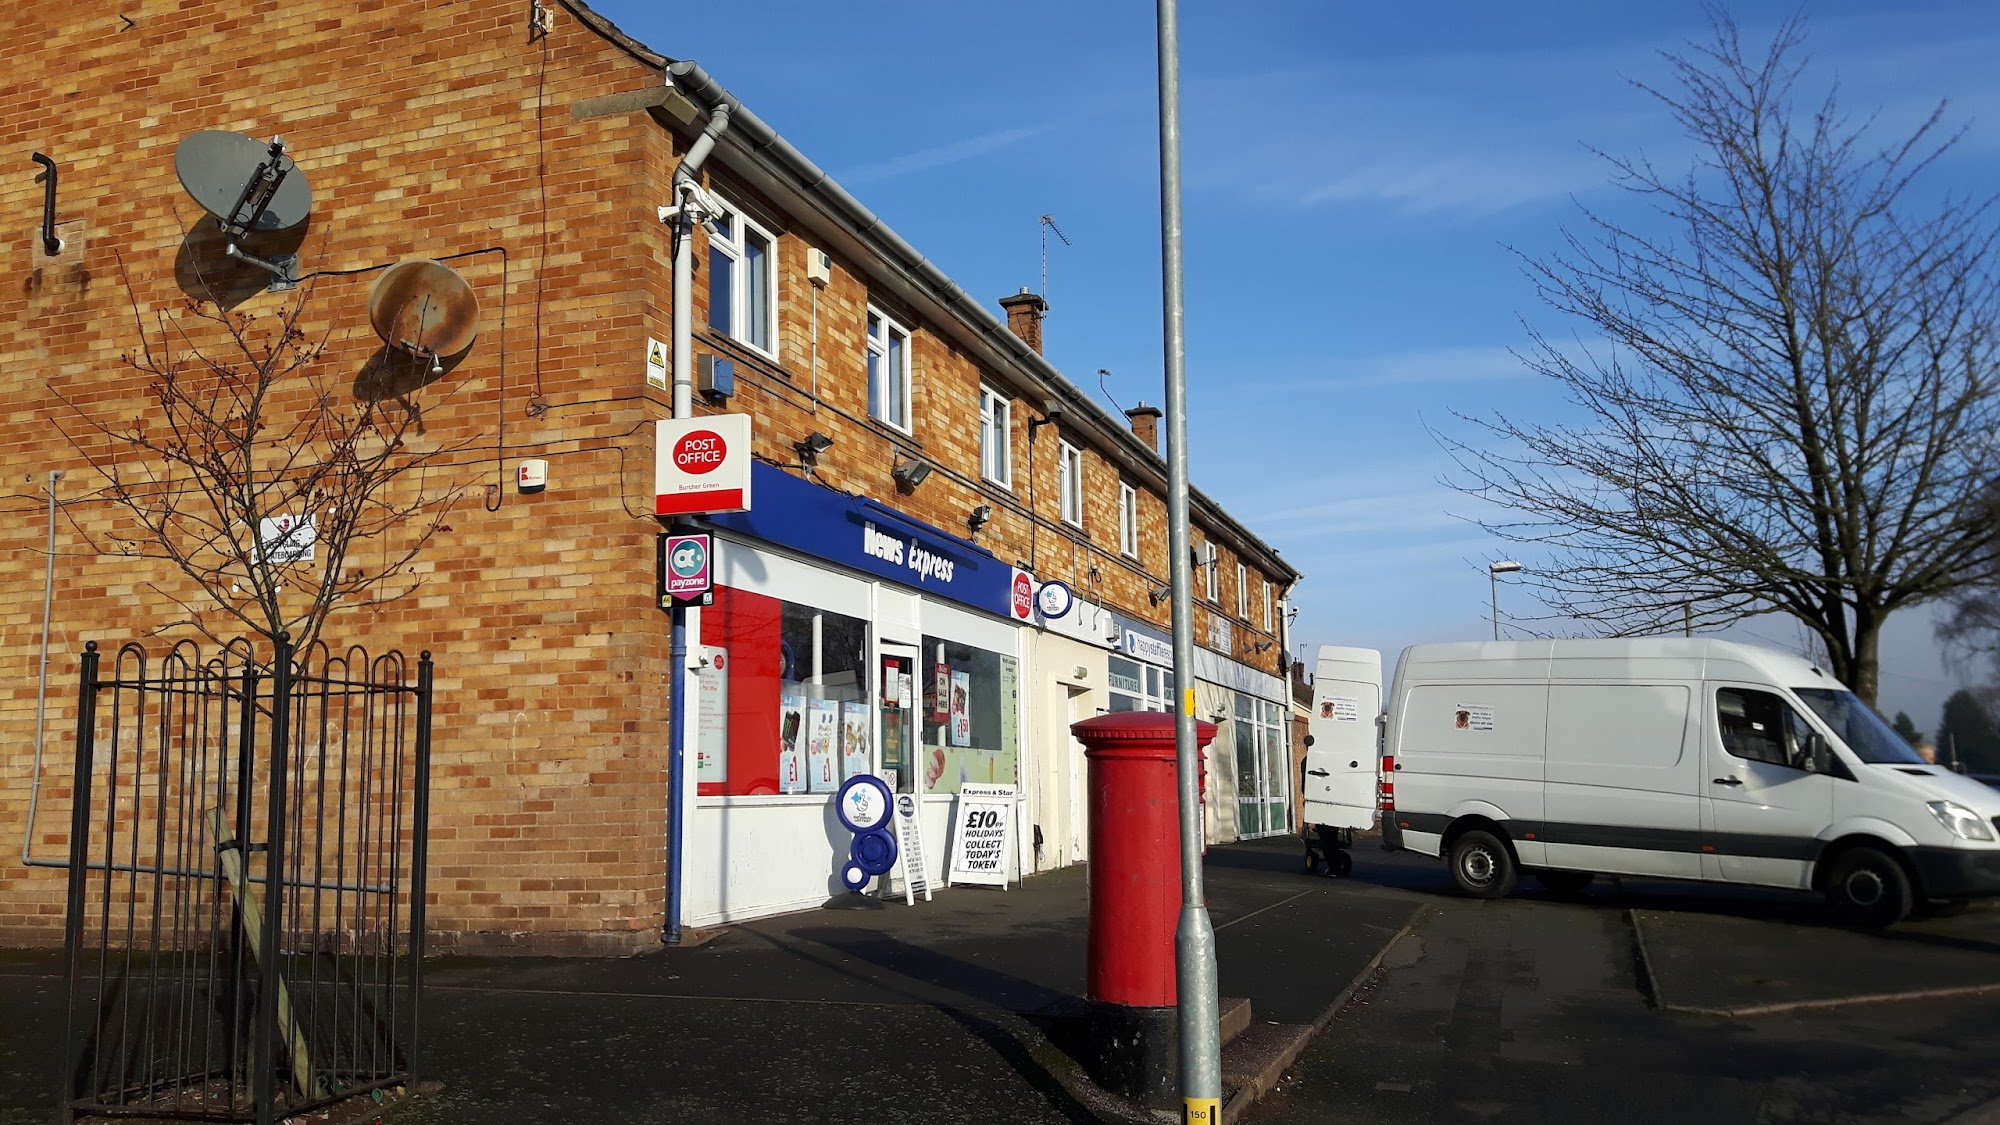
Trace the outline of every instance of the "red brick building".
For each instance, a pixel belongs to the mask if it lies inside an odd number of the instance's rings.
[[[356,4],[137,2],[121,11],[27,4],[1,16],[0,148],[48,154],[60,171],[55,255],[42,247],[43,186],[25,159],[0,185],[10,283],[0,288],[0,509],[0,660],[15,671],[0,713],[0,944],[60,941],[73,679],[82,642],[185,635],[162,594],[199,595],[169,567],[116,546],[131,535],[98,467],[122,454],[85,436],[75,407],[120,423],[146,417],[149,379],[123,358],[153,338],[210,331],[191,308],[298,314],[320,348],[315,377],[349,388],[381,347],[366,318],[372,270],[406,258],[449,259],[480,302],[479,340],[422,394],[424,431],[463,498],[417,563],[424,584],[409,599],[346,606],[330,620],[328,639],[435,652],[439,672],[429,922],[445,947],[622,951],[657,943],[665,912],[669,643],[654,591],[653,426],[673,401],[649,354],[673,336],[670,229],[657,217],[688,148],[725,106],[730,120],[698,177],[729,210],[695,237],[694,352],[734,377],[696,411],[749,415],[758,459],[752,511],[713,520],[720,590],[699,626],[709,704],[688,752],[700,761],[685,818],[687,922],[712,923],[814,905],[838,884],[826,789],[781,776],[797,746],[786,721],[833,737],[840,773],[880,770],[923,801],[935,868],[958,785],[984,781],[1017,787],[1017,874],[1082,860],[1081,763],[1065,727],[1097,710],[1168,706],[1164,472],[1150,407],[1112,417],[1039,355],[1040,299],[1017,293],[996,317],[701,72],[632,41],[582,5],[378,0]],[[1220,839],[1288,829],[1292,781],[1283,608],[1296,571],[1218,505],[1196,494],[1198,706],[1227,723],[1210,758],[1210,832]],[[266,275],[220,256],[212,221],[176,182],[175,146],[209,128],[284,139],[313,190],[294,292],[263,292]],[[1072,592],[1066,612],[1016,614],[1006,597],[1019,577]],[[942,561],[927,572],[887,570],[888,543]],[[545,490],[521,492],[515,472],[529,458],[549,466]],[[43,581],[50,504],[58,522],[52,584]],[[45,625],[55,653],[43,688],[38,652]],[[799,443],[826,444],[805,472]],[[37,704],[48,716],[37,769]]]

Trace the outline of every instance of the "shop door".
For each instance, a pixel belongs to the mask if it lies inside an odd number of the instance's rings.
[[[1258,743],[1258,726],[1254,708],[1256,702],[1246,695],[1235,695],[1232,728],[1236,780],[1237,832],[1240,839],[1258,836],[1266,832],[1267,797],[1263,762]]]
[[[1067,781],[1070,838],[1069,863],[1081,863],[1087,858],[1088,831],[1087,827],[1088,807],[1087,794],[1088,764],[1083,745],[1072,735],[1069,740],[1069,775]],[[1080,692],[1071,692],[1067,700],[1067,720],[1071,727],[1085,716],[1080,713],[1085,694]]]
[[[881,645],[878,694],[880,701],[880,727],[878,743],[881,751],[881,775],[890,781],[896,792],[915,792],[918,729],[916,725],[921,698],[921,690],[916,679],[918,650],[915,646],[885,641]]]

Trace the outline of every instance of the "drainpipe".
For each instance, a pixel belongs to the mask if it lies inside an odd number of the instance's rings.
[[[694,788],[687,779],[687,742],[697,709],[688,706],[689,635],[700,636],[700,609],[677,602],[670,609],[671,620],[667,872],[666,945],[681,944],[684,900],[685,826],[694,806]],[[678,420],[693,417],[692,306],[692,247],[696,202],[700,194],[697,173],[729,125],[730,107],[723,103],[712,108],[708,125],[686,153],[672,178],[675,206],[661,215],[673,223],[673,273],[671,346],[673,415]]]
[[[57,482],[64,476],[60,470],[47,473],[47,541],[45,557],[45,582],[36,712],[36,730],[30,792],[27,814],[24,824],[21,856],[23,866],[68,867],[69,859],[53,860],[32,856],[32,838],[35,825],[43,767],[52,620],[56,549]]]

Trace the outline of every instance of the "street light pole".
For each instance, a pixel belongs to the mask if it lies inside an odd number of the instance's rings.
[[[1493,639],[1497,641],[1501,639],[1497,597],[1497,578],[1500,573],[1512,573],[1521,571],[1523,567],[1518,561],[1502,560],[1489,563],[1489,575],[1491,587],[1491,604]]]
[[[1177,1007],[1182,1125],[1220,1125],[1221,1097],[1219,1003],[1214,930],[1205,903],[1202,857],[1205,829],[1199,791],[1200,766],[1195,713],[1191,547],[1187,441],[1181,191],[1177,0],[1157,0],[1165,387],[1167,434],[1169,551],[1175,684],[1180,694],[1175,721],[1182,903],[1175,936]]]

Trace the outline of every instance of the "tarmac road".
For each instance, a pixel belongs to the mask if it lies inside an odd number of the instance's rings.
[[[1730,1003],[1769,1001],[1773,983],[1813,1003],[1886,991],[1901,983],[1969,988],[2000,982],[2000,911],[1870,936],[1830,928],[1807,898],[1639,884],[1598,887],[1576,902],[1528,893],[1490,903],[1456,897],[1442,865],[1419,857],[1387,856],[1364,845],[1357,852],[1357,881],[1399,887],[1429,899],[1427,913],[1341,1014],[1324,1027],[1280,1084],[1247,1115],[1248,1125],[1607,1122],[2000,1122],[2000,993],[1796,1009],[1744,1019],[1662,1011],[1647,1002],[1650,989]],[[1650,932],[1658,981],[1635,953],[1634,907]],[[1789,964],[1797,969],[1774,983],[1768,966]],[[1757,972],[1732,972],[1738,962],[1753,963]]]

